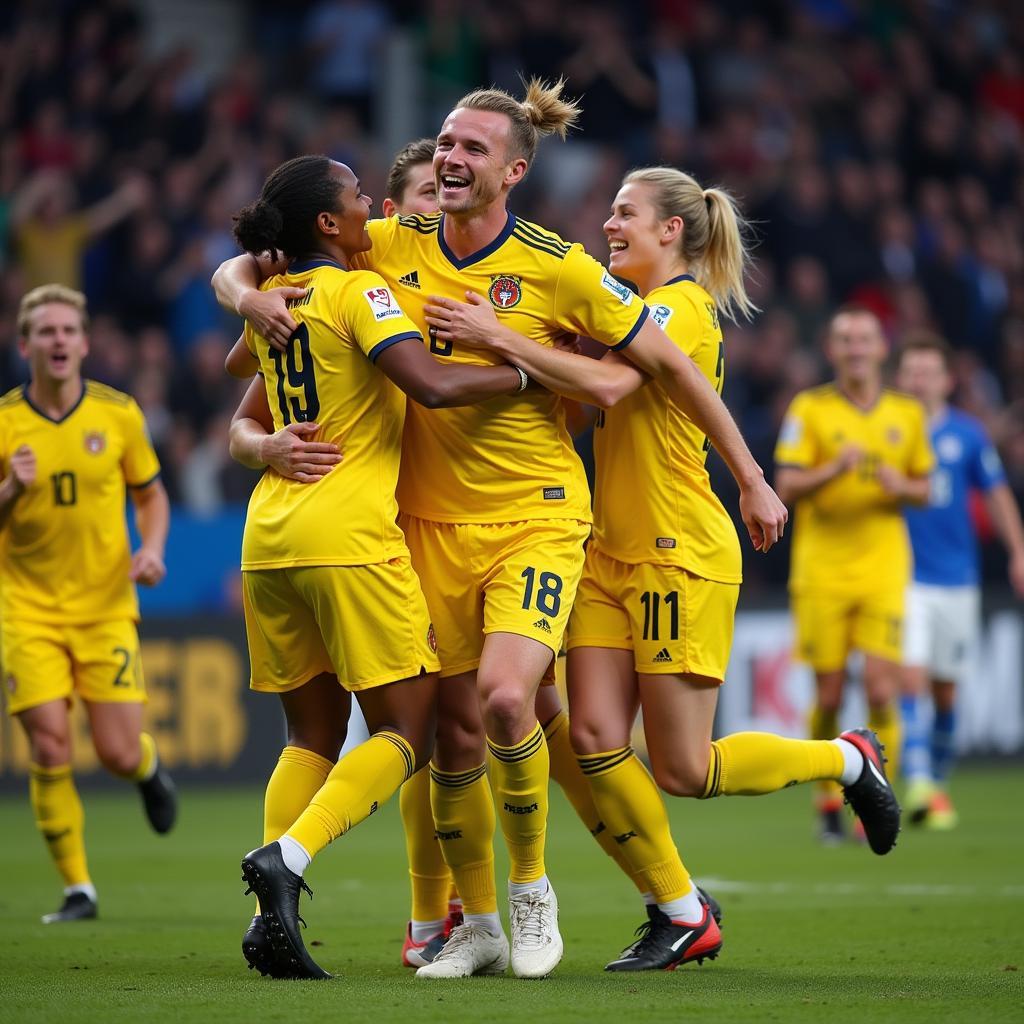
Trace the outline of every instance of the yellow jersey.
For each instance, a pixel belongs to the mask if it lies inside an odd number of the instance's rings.
[[[343,463],[314,484],[298,483],[267,469],[255,488],[249,502],[242,544],[242,570],[256,570],[305,565],[374,565],[408,553],[397,519],[395,492],[399,468],[405,397],[374,364],[381,352],[402,340],[422,338],[379,275],[364,271],[347,271],[332,260],[317,258],[292,263],[285,273],[269,277],[260,288],[290,286],[307,288],[306,296],[288,302],[297,327],[284,354],[274,349],[246,323],[244,341],[259,362],[276,431],[293,422],[317,422],[322,428],[317,438],[343,448]]]
[[[145,487],[159,475],[160,467],[148,436],[142,411],[131,397],[99,383],[85,380],[80,400],[61,420],[55,420],[33,405],[24,386],[0,398],[0,476],[9,476],[11,455],[23,444],[33,449],[37,465],[36,480],[15,503],[0,538],[0,614],[4,619],[66,624],[82,624],[138,617],[137,596],[129,575],[131,559],[125,511],[126,487]]]
[[[863,409],[851,402],[834,383],[804,391],[796,396],[787,411],[775,451],[776,465],[810,469],[835,459],[846,445],[857,445],[867,453],[858,467],[837,476],[814,493],[800,500],[796,505],[790,581],[793,593],[809,590],[851,593],[903,588],[909,583],[912,557],[901,503],[885,492],[878,479],[879,468],[885,464],[909,476],[929,475],[934,463],[923,406],[908,395],[884,389],[871,409]]]
[[[603,553],[621,562],[675,565],[706,579],[727,583],[740,583],[742,576],[741,554],[734,524],[714,492],[705,466],[709,444],[700,429],[676,406],[659,382],[653,380],[599,416],[594,436],[596,476],[593,544]],[[677,346],[692,359],[721,395],[724,371],[724,345],[717,309],[711,296],[688,275],[682,275],[644,296],[653,318]]]
[[[368,225],[373,248],[355,257],[354,263],[377,270],[395,289],[399,299],[428,336],[421,312],[432,294],[462,300],[469,289],[489,299],[502,323],[542,345],[550,346],[562,331],[588,335],[613,348],[629,344],[649,314],[646,305],[576,244],[565,244],[558,236],[509,214],[505,228],[489,246],[463,259],[456,258],[443,239],[444,214],[372,220]],[[585,474],[566,428],[562,400],[550,391],[534,389],[461,408],[430,410],[409,402],[398,496],[401,511],[418,518],[449,523],[502,523],[540,519],[591,520],[590,497]],[[499,356],[432,340],[428,349],[443,362],[483,365],[501,364]]]

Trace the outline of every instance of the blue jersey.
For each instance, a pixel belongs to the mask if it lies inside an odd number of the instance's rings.
[[[958,410],[948,409],[945,415],[930,424],[931,439],[937,462],[931,481],[930,501],[927,507],[907,507],[905,513],[913,552],[915,581],[929,585],[952,586],[975,585],[979,579],[977,541],[969,511],[969,495],[972,488],[986,492],[1005,480],[1001,462],[982,424],[974,418]]]

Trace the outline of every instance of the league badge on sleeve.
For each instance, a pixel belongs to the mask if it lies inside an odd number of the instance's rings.
[[[634,293],[628,286],[605,271],[602,276],[601,285],[613,295],[625,306],[629,306],[632,302],[634,297]]]
[[[488,290],[488,296],[492,304],[497,308],[508,309],[518,305],[522,298],[521,277],[505,274],[491,276],[491,284]]]
[[[364,292],[364,297],[369,305],[376,321],[379,322],[394,318],[403,316],[403,311],[387,287],[378,287]]]

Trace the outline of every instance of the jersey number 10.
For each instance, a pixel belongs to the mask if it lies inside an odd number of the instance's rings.
[[[310,347],[308,325],[302,322],[291,336],[285,353],[271,347],[270,353],[276,372],[276,393],[284,426],[293,422],[312,422],[318,417],[320,407]],[[301,392],[301,402],[298,396],[288,392]]]

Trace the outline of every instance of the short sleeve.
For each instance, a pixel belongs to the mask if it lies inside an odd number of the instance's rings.
[[[393,345],[405,340],[422,341],[422,335],[400,306],[393,292],[379,275],[371,273],[359,274],[359,280],[352,283],[356,286],[347,293],[345,304],[341,312],[344,327],[355,343],[372,362],[376,362],[382,352]]]
[[[928,476],[932,471],[935,464],[935,458],[928,432],[924,407],[915,402],[910,406],[911,414],[911,443],[907,469],[910,474],[917,477]]]
[[[695,357],[705,337],[705,326],[694,303],[678,293],[670,296],[667,301],[656,301],[652,295],[649,302],[650,316],[667,335],[673,343],[691,358]]]
[[[803,468],[813,467],[817,462],[819,449],[815,435],[810,406],[805,396],[797,395],[792,402],[785,415],[776,445],[774,456],[776,465]]]
[[[999,485],[1006,482],[1005,472],[1000,458],[993,444],[983,428],[979,428],[972,451],[970,467],[970,481],[973,486],[982,491],[986,492]]]
[[[649,308],[628,286],[620,282],[578,245],[573,245],[561,263],[556,289],[553,314],[555,322],[564,330],[590,337],[613,349],[623,349],[633,340],[649,315]]]
[[[143,414],[136,402],[130,400],[126,412],[126,428],[125,447],[121,464],[125,480],[128,486],[134,488],[146,487],[160,475],[160,465],[152,444]]]

